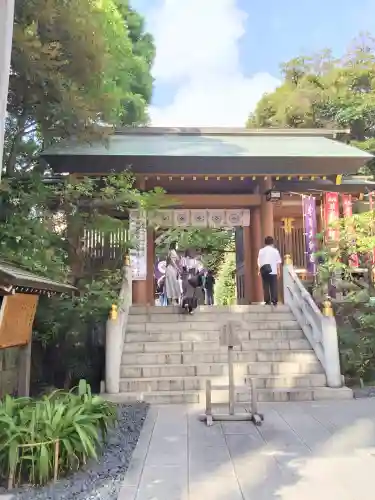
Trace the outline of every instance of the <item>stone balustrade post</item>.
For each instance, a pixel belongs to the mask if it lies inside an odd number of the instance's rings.
[[[106,325],[105,369],[105,392],[109,394],[116,394],[120,392],[120,370],[122,353],[129,308],[132,302],[132,286],[131,269],[128,258],[126,259],[124,269],[123,281],[119,298],[119,305],[113,304]]]
[[[284,302],[286,305],[290,305],[289,300],[289,296],[287,288],[288,287],[289,277],[289,268],[293,266],[291,255],[287,254],[284,256],[283,275],[283,296]]]
[[[328,387],[335,388],[339,388],[343,386],[340,365],[339,346],[336,321],[334,317],[331,301],[327,300],[323,303],[322,332],[323,343],[324,349],[325,369]]]
[[[298,276],[294,274],[292,260],[290,255],[285,255],[283,271],[284,291],[284,301],[286,305],[289,305],[296,319],[299,323],[301,327],[322,364],[325,371],[328,387],[333,388],[339,388],[343,386],[340,364],[339,346],[336,322],[334,316],[331,302],[327,299],[323,304],[323,308],[322,313],[318,308],[310,295],[300,282]],[[315,321],[311,321],[309,328],[306,327],[306,319],[304,316],[304,301],[309,304],[308,309],[315,317]],[[312,332],[308,331],[310,327],[314,330]]]

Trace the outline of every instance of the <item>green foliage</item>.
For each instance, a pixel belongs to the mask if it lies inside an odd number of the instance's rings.
[[[103,358],[105,339],[105,325],[111,305],[118,302],[121,274],[120,270],[109,271],[104,270],[93,277],[89,277],[80,283],[80,295],[73,297],[64,296],[60,297],[41,297],[34,322],[33,335],[33,385],[37,391],[46,386],[70,388],[82,377],[89,379],[95,391],[99,391],[100,383],[103,378]]]
[[[333,293],[329,288],[333,280],[336,290],[343,294],[343,299],[333,299],[338,327],[342,369],[344,374],[355,382],[373,380],[375,375],[375,341],[373,332],[375,328],[375,294],[372,278],[374,265],[372,257],[372,253],[375,246],[375,212],[368,212],[348,218],[343,218],[338,221],[332,227],[338,231],[338,237],[334,245],[324,246],[319,253],[322,261],[318,268],[318,279],[320,290],[316,291],[322,296]],[[364,278],[359,278],[351,272],[350,256],[356,253],[358,254],[360,266],[364,271]]]
[[[349,326],[339,326],[339,343],[341,362],[341,368],[346,377],[348,382],[352,381],[354,383],[373,382],[375,375],[375,341],[373,333],[374,329],[364,328],[360,318],[353,318]],[[347,307],[346,310],[340,310],[338,313],[345,318],[352,316],[354,312],[353,308]],[[371,318],[375,318],[375,307],[365,315],[371,314]]]
[[[115,0],[116,6],[125,23],[132,46],[132,52],[133,56],[130,60],[131,66],[128,76],[130,80],[130,88],[131,92],[122,100],[122,106],[123,110],[120,115],[120,125],[139,124],[147,124],[148,120],[147,109],[147,104],[151,101],[153,84],[153,79],[151,73],[151,69],[155,55],[155,48],[151,34],[145,32],[143,18],[134,10],[129,5],[129,0]]]
[[[220,267],[216,278],[215,295],[215,300],[217,305],[230,305],[236,303],[236,281],[235,277],[236,265],[236,257],[233,246],[228,247],[228,252],[225,254],[224,259]]]
[[[154,55],[153,39],[144,32],[143,19],[129,7],[126,0],[103,0],[99,2],[90,0],[15,0],[15,18],[5,142],[5,164],[8,175],[13,175],[16,170],[37,167],[37,157],[41,147],[54,141],[73,136],[85,141],[106,136],[110,130],[102,125],[134,125],[146,123],[148,119],[146,109],[151,97],[152,86],[151,67]]]
[[[351,283],[355,286],[355,278],[351,271],[351,265],[350,256],[354,254],[358,254],[360,267],[367,269],[368,275],[371,276],[373,264],[372,261],[372,249],[375,248],[375,212],[371,211],[345,218],[341,218],[329,227],[336,230],[338,237],[336,241],[327,245],[323,244],[321,249],[317,255],[322,259],[318,269],[318,276],[322,284],[327,284],[333,274],[341,274],[345,280],[340,284],[344,287],[345,283]]]
[[[165,256],[171,243],[177,240],[179,251],[184,251],[190,249],[196,249],[202,252],[205,267],[206,267],[216,272],[223,260],[227,248],[234,240],[234,234],[232,230],[204,228],[188,228],[184,229],[174,228],[163,232],[156,242],[156,253],[160,256]]]
[[[85,277],[85,264],[89,256],[88,249],[82,248],[82,237],[84,229],[95,229],[102,233],[103,238],[109,237],[114,231],[127,229],[126,211],[132,207],[139,207],[147,211],[163,204],[163,190],[157,189],[143,194],[133,187],[134,179],[129,173],[125,172],[120,174],[110,175],[102,179],[85,178],[79,181],[62,178],[55,180],[36,175],[4,180],[0,187],[1,214],[0,225],[0,245],[2,257],[29,270],[54,278],[64,278],[70,270],[71,281],[75,283]],[[130,246],[132,242],[126,241],[125,245]]]
[[[43,183],[39,175],[34,175],[15,179],[3,179],[0,188],[0,252],[1,258],[20,266],[28,270],[48,277],[65,279],[68,273],[67,262],[67,248],[61,234],[54,231],[51,222],[51,214],[48,208],[54,196],[54,189]]]
[[[58,455],[58,474],[64,474],[77,469],[91,458],[97,459],[99,451],[107,435],[108,429],[115,424],[116,418],[115,407],[110,403],[97,396],[92,395],[90,386],[82,379],[77,388],[69,392],[57,391],[38,400],[27,398],[13,398],[7,395],[0,403],[0,473],[2,477],[6,478],[12,475],[17,485],[23,482],[34,484],[44,484],[53,478],[55,463],[55,442],[59,442]]]
[[[146,211],[163,205],[163,192],[159,190],[143,193],[133,188],[133,177],[126,172],[118,175],[111,175],[101,180],[87,179],[78,182],[63,178],[55,180],[35,174],[16,179],[8,179],[0,185],[2,204],[0,227],[0,241],[1,257],[28,270],[58,280],[68,280],[78,288],[80,293],[77,297],[54,297],[40,301],[34,326],[33,367],[34,380],[55,386],[68,388],[81,377],[89,378],[98,390],[103,362],[99,358],[104,345],[103,330],[108,313],[112,304],[117,302],[122,278],[121,271],[124,254],[127,248],[136,243],[125,239],[119,242],[116,259],[100,261],[98,267],[92,257],[92,247],[82,245],[82,237],[85,230],[100,231],[102,241],[106,241],[119,232],[125,236],[128,226],[125,211],[131,207],[140,207]]]
[[[79,288],[80,294],[77,298],[63,297],[40,301],[34,332],[33,358],[36,366],[44,366],[53,358],[48,370],[35,376],[55,385],[67,387],[91,365],[94,357],[89,347],[91,337],[98,337],[111,303],[116,302],[121,278],[120,271],[124,253],[134,242],[119,240],[117,260],[96,263],[93,247],[85,248],[82,244],[83,232],[94,231],[101,234],[97,241],[106,241],[115,234],[126,234],[127,224],[124,214],[130,206],[146,209],[162,205],[159,191],[142,194],[133,187],[133,178],[128,174],[112,175],[103,180],[70,181],[66,179],[55,180],[40,177],[46,166],[37,159],[41,149],[69,137],[89,142],[100,137],[104,142],[115,126],[133,126],[148,123],[147,106],[151,98],[152,84],[151,67],[155,53],[152,37],[145,32],[143,18],[130,7],[128,0],[15,0],[15,19],[6,124],[4,162],[7,175],[0,188],[0,257],[29,270],[57,280],[68,280]],[[91,366],[93,372],[101,377],[99,367]]]
[[[366,287],[351,293],[346,300],[335,305],[336,318],[338,324],[339,342],[342,370],[346,377],[348,382],[356,383],[373,382],[375,378],[375,340],[374,336],[375,322],[375,305],[374,296],[371,290]]]
[[[330,128],[339,128],[350,129],[352,141],[355,145],[372,153],[375,151],[375,41],[371,36],[364,36],[354,42],[342,58],[334,58],[329,50],[313,56],[295,58],[282,66],[283,84],[272,93],[264,96],[259,102],[254,113],[250,115],[247,126],[252,127]],[[374,171],[374,162],[369,166]]]

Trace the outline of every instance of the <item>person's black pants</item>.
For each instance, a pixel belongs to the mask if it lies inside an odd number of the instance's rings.
[[[214,299],[213,290],[210,290],[206,289],[205,292],[206,301],[206,305],[212,306],[213,304],[214,306]]]
[[[262,282],[263,286],[264,300],[266,304],[272,304],[276,305],[278,301],[278,282],[276,274],[268,274],[266,275],[262,275]]]

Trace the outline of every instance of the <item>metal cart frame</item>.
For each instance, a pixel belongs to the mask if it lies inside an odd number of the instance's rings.
[[[264,419],[264,415],[258,412],[258,396],[255,377],[250,378],[250,387],[246,387],[242,390],[249,391],[251,400],[249,411],[246,410],[245,413],[235,413],[235,395],[236,387],[234,383],[233,356],[233,346],[241,344],[235,331],[239,328],[237,322],[230,321],[223,326],[220,337],[220,344],[228,347],[228,374],[229,382],[228,386],[218,386],[212,385],[211,380],[206,380],[205,405],[205,413],[198,418],[206,422],[207,426],[212,426],[214,421],[251,421],[257,426],[261,425]],[[228,408],[228,413],[214,413],[212,409],[212,390],[221,390],[227,387],[229,395]]]

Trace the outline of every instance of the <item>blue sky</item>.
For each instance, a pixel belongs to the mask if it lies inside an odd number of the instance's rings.
[[[360,31],[371,31],[375,34],[375,0],[271,0],[259,1],[239,0],[238,4],[249,16],[246,22],[246,33],[240,43],[241,60],[246,71],[252,73],[265,70],[277,74],[279,63],[305,52],[309,53],[330,47],[338,56],[342,53],[352,38],[356,37]],[[246,56],[247,52],[254,46],[258,46],[259,50],[252,54],[251,59]]]
[[[248,114],[264,92],[271,92],[279,84],[279,63],[304,53],[308,54],[330,47],[336,55],[341,55],[352,39],[361,32],[372,32],[375,36],[375,0],[262,0],[133,0],[131,4],[145,16],[148,28],[155,36],[157,55],[154,69],[155,85],[153,104],[150,110],[153,125],[188,126],[242,126]]]

